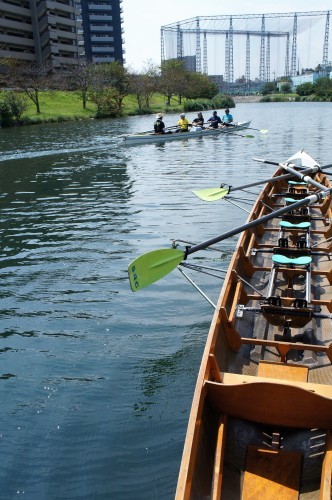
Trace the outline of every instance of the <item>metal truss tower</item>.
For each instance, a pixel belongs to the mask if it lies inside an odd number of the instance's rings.
[[[196,21],[196,72],[201,73],[201,54],[200,35],[200,27],[199,18],[197,18]]]
[[[269,82],[270,82],[270,37],[271,36],[267,35],[267,39],[266,56],[266,81]]]
[[[285,63],[285,76],[288,77],[289,77],[289,55],[290,41],[290,37],[288,32],[287,36],[286,45]]]
[[[234,81],[234,74],[233,55],[233,30],[232,17],[230,17],[229,39],[229,83],[233,83]]]
[[[260,81],[264,82],[266,81],[265,70],[265,19],[264,14],[262,17],[261,34],[260,58],[260,62],[259,77]]]
[[[250,38],[249,34],[247,34],[246,45],[246,69],[245,74],[246,82],[246,86],[249,91],[250,87]]]
[[[208,65],[207,48],[207,39],[206,32],[204,32],[203,45],[203,72],[206,76],[208,73]]]
[[[322,65],[324,70],[326,71],[328,66],[328,55],[329,35],[329,18],[330,12],[328,11],[326,19],[325,34],[324,39],[323,54],[323,58]]]
[[[207,46],[212,36],[225,41],[225,59],[219,63],[225,63],[224,81],[231,85],[235,78],[234,71],[233,58],[236,57],[235,64],[240,63],[241,57],[236,58],[237,45],[233,47],[234,40],[245,37],[245,42],[246,59],[245,76],[248,84],[254,70],[249,65],[255,63],[255,76],[258,76],[261,84],[271,79],[272,64],[279,66],[279,44],[276,51],[275,42],[279,39],[282,43],[281,47],[286,49],[284,59],[285,68],[282,76],[295,76],[297,72],[297,45],[298,39],[302,51],[302,41],[305,37],[304,33],[313,27],[319,35],[324,36],[324,28],[318,24],[326,21],[323,53],[320,57],[315,54],[315,58],[322,61],[322,68],[326,69],[329,64],[329,45],[330,11],[320,11],[234,15],[210,16],[198,16],[161,27],[161,59],[186,58],[195,56],[196,62],[196,71],[207,74],[208,68],[208,55],[215,53],[214,66],[219,66],[218,48],[221,44],[215,44],[215,48]],[[253,50],[261,52],[253,60]],[[236,66],[237,72],[242,70]],[[292,35],[292,48],[290,45]]]
[[[230,34],[226,33],[225,42],[225,81],[228,85],[230,76],[229,75],[229,35]]]
[[[165,59],[165,54],[164,37],[164,32],[162,28],[161,30],[161,61],[162,63]]]
[[[293,35],[292,49],[291,66],[291,71],[290,76],[296,76],[296,72],[297,46],[297,15],[295,12],[294,16]]]
[[[183,57],[183,34],[179,23],[177,26],[177,57],[178,59],[182,59]]]

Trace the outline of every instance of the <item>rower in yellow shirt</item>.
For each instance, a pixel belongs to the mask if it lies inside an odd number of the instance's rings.
[[[185,113],[181,113],[180,118],[180,119],[177,123],[177,124],[179,127],[180,128],[175,131],[177,132],[188,132],[190,123],[185,117]]]

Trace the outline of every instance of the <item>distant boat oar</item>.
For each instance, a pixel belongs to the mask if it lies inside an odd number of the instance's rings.
[[[251,127],[245,127],[248,129],[258,131],[263,134],[266,134],[270,131],[267,129],[259,129]],[[234,123],[226,125],[227,126],[236,126],[236,124],[232,124]]]
[[[229,132],[230,134],[235,135],[246,138],[255,138],[255,136],[250,134],[245,135],[237,132]],[[207,125],[211,125],[212,122],[213,124],[213,121],[209,122],[206,122],[203,124]],[[212,126],[210,130],[212,130],[214,129]],[[219,128],[215,128],[215,130],[219,130]],[[217,121],[218,120],[214,120],[214,122]],[[244,128],[248,128],[250,127],[246,127]],[[234,127],[236,126],[235,124]],[[223,128],[222,126],[221,128]]]
[[[223,234],[204,242],[182,250],[175,248],[155,250],[144,254],[132,261],[128,267],[128,272],[130,284],[132,291],[138,291],[150,285],[168,274],[174,269],[191,254],[220,242],[235,235],[282,215],[290,211],[306,205],[312,204],[329,195],[332,194],[332,187],[323,191],[313,194],[290,205],[281,208],[273,212],[231,230]]]

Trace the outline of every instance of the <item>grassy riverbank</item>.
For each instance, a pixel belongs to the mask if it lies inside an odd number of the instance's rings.
[[[40,109],[40,113],[36,113],[36,107],[32,100],[27,97],[27,110],[22,114],[20,122],[21,125],[35,124],[47,122],[55,122],[92,119],[96,118],[97,114],[97,106],[88,100],[86,109],[83,109],[83,103],[79,92],[51,91],[39,93]],[[318,100],[315,96],[301,97],[295,94],[280,94],[276,95],[259,96],[257,95],[249,96],[233,96],[235,103],[248,102],[268,102]],[[158,112],[180,112],[184,110],[185,99],[180,106],[177,98],[171,99],[171,105],[166,108],[165,96],[156,93],[151,99],[150,106],[150,111],[152,115]],[[124,98],[123,116],[139,115],[137,101],[134,95],[129,95]],[[221,109],[222,106],[216,105],[216,109]]]
[[[97,108],[92,102],[88,101],[86,109],[83,109],[82,97],[76,92],[50,91],[52,92],[40,92],[39,97],[41,113],[37,114],[35,105],[29,98],[27,102],[28,107],[21,117],[22,124],[33,124],[45,122],[54,122],[74,120],[91,119],[95,118],[97,113]],[[136,99],[132,94],[124,98],[123,115],[138,115],[137,103]],[[154,113],[165,110],[165,97],[157,94],[151,98],[151,113]],[[177,99],[172,99],[171,104],[168,108],[169,111],[181,111],[183,107],[178,104]]]

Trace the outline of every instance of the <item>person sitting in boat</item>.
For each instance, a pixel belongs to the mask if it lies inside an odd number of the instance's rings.
[[[225,126],[230,126],[233,121],[233,117],[230,113],[228,108],[226,108],[225,111],[225,113],[222,118],[222,125]]]
[[[180,128],[175,131],[177,132],[188,132],[190,123],[189,122],[185,117],[185,113],[181,113],[180,118],[180,119],[177,123],[177,124],[179,127]]]
[[[202,114],[202,112],[198,112],[198,114],[196,118],[192,121],[192,126],[191,131],[199,130],[204,129],[204,118]]]
[[[223,123],[222,122],[221,118],[218,116],[217,111],[213,111],[213,115],[208,119],[208,121],[210,124],[209,128],[218,128],[219,124]]]
[[[158,113],[156,116],[156,120],[154,124],[154,133],[159,135],[160,134],[164,134],[165,132],[165,125],[163,121],[163,117],[162,113]]]

